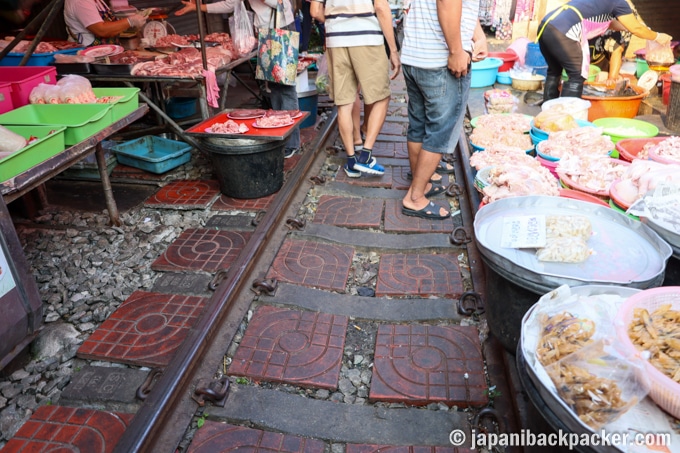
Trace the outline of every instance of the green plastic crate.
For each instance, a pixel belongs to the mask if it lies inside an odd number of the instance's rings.
[[[116,122],[134,111],[138,108],[139,104],[138,98],[139,88],[134,87],[114,88],[93,88],[93,92],[98,99],[105,96],[123,96],[123,98],[115,102],[112,109],[113,121]]]
[[[58,127],[50,126],[31,126],[7,125],[6,128],[28,139],[32,136],[38,137],[38,140],[19,151],[15,152],[0,160],[0,182],[3,182],[22,173],[38,164],[63,151],[66,147],[64,141],[64,134],[66,127],[62,126]]]
[[[113,123],[112,104],[30,104],[0,115],[0,125],[25,125],[66,126],[64,141],[66,145],[75,145],[109,126]]]

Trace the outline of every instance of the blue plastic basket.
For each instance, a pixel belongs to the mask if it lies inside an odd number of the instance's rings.
[[[191,146],[183,142],[163,138],[155,136],[145,136],[138,139],[122,143],[111,148],[116,154],[119,163],[154,173],[159,174],[164,173],[190,161],[191,157]]]
[[[73,48],[47,53],[37,53],[32,54],[27,63],[26,66],[48,66],[54,62],[54,56],[57,54],[72,54],[74,55],[83,48]],[[0,62],[0,66],[18,66],[23,58],[25,54],[21,53],[9,52]]]
[[[503,60],[499,58],[487,58],[479,62],[472,63],[471,68],[471,88],[478,88],[492,85],[495,83],[499,67],[503,64]]]

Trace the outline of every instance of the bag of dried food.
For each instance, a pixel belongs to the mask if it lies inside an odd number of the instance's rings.
[[[651,69],[659,69],[668,68],[675,63],[675,60],[672,48],[670,42],[663,44],[659,44],[658,42],[651,40],[646,40],[646,50],[645,59]]]
[[[560,397],[582,422],[594,430],[599,430],[605,425],[614,421],[643,399],[649,391],[650,383],[644,371],[644,367],[640,359],[628,358],[615,349],[609,341],[601,340],[582,348],[545,369],[552,380]]]

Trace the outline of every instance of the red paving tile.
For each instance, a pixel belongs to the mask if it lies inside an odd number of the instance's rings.
[[[421,297],[436,296],[456,298],[462,294],[463,288],[461,275],[456,254],[434,254],[430,255],[412,254],[383,254],[380,259],[376,288],[376,296],[412,296]]]
[[[197,320],[208,299],[202,297],[166,294],[139,291],[135,291],[78,349],[77,355],[82,358],[111,361],[144,366],[166,366],[175,352]]]
[[[284,165],[283,169],[284,173],[289,171],[295,168],[298,163],[301,160],[302,156],[303,155],[299,154],[299,153],[287,159],[284,159]]]
[[[346,446],[345,453],[469,453],[477,452],[475,450],[458,447],[417,446],[397,446],[379,445],[357,444],[347,444]]]
[[[182,180],[169,183],[148,199],[144,204],[150,206],[168,206],[190,208],[206,208],[220,193],[218,181],[212,180],[199,180],[195,181],[187,180]]]
[[[358,186],[370,187],[391,188],[392,184],[392,167],[386,167],[384,174],[380,176],[376,175],[372,175],[362,174],[362,176],[357,178],[352,178],[347,176],[342,167],[337,170],[335,181],[346,183]]]
[[[325,444],[321,441],[285,434],[270,432],[239,426],[216,422],[207,420],[196,433],[186,453],[225,453],[235,451],[253,453],[269,453],[273,452],[294,453],[324,453]]]
[[[297,311],[263,305],[254,315],[234,356],[228,371],[232,375],[246,376],[256,381],[271,381],[288,383],[300,386],[319,387],[330,389],[337,388],[342,362],[344,344],[348,321],[347,317],[322,313]]]
[[[261,211],[261,210],[266,211],[269,207],[278,193],[278,192],[261,198],[249,199],[238,199],[226,196],[227,195],[221,194],[220,196],[211,207],[212,210],[217,211],[246,210]]]
[[[322,289],[333,290],[344,293],[345,291],[354,252],[352,247],[308,241],[287,239],[282,245],[266,277],[282,281]]]
[[[373,150],[373,155],[378,158],[380,157],[397,158],[408,158],[408,153],[407,146],[406,142],[395,142],[379,141],[375,143]]]
[[[404,215],[401,211],[402,205],[402,199],[387,199],[385,202],[384,232],[423,233],[436,233],[434,232],[451,233],[455,226],[451,217],[447,219],[439,220],[426,219]],[[434,203],[444,207],[450,209],[447,196],[439,196],[432,199]]]
[[[175,271],[184,270],[203,271],[212,273],[221,269],[227,269],[245,246],[251,235],[249,231],[228,231],[208,229],[187,229],[173,242],[163,254],[152,263],[152,269],[164,271]]]
[[[348,198],[344,197],[324,195],[320,198],[313,221],[315,223],[353,228],[379,228],[381,223],[384,202],[380,199]]]
[[[112,451],[132,419],[134,414],[100,411],[89,409],[54,406],[41,406],[7,443],[3,449],[3,453],[26,452],[42,453],[55,452],[76,452],[103,453]]]
[[[370,401],[402,402],[415,405],[424,405],[435,402],[464,407],[484,405],[488,402],[484,363],[477,329],[473,326],[384,325],[380,325],[378,329],[371,386],[369,396]]]

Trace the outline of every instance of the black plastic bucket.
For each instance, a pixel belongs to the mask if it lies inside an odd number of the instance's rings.
[[[543,294],[535,293],[508,280],[499,274],[489,266],[485,266],[485,311],[490,333],[496,337],[508,352],[515,355],[521,332],[522,319],[526,313],[540,298]]]
[[[215,172],[219,182],[221,192],[230,197],[242,199],[260,198],[276,192],[283,186],[284,147],[286,142],[282,140],[264,142],[252,140],[226,139],[211,139],[202,142],[202,149],[210,154]]]

